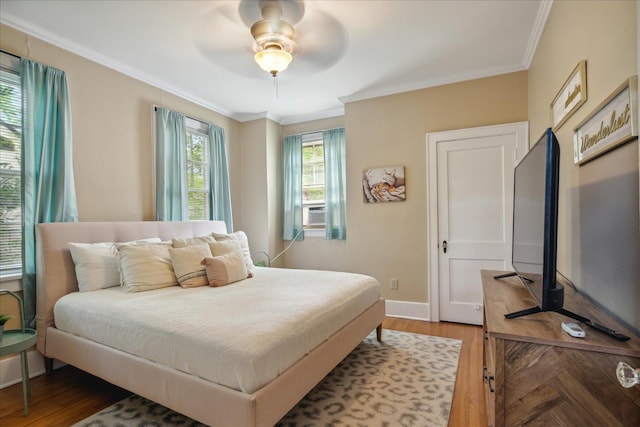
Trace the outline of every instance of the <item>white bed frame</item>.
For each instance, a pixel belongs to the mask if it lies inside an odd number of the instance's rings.
[[[201,236],[212,232],[225,233],[224,222],[214,221],[182,222],[90,222],[41,224],[36,228],[37,251],[37,296],[36,325],[38,333],[37,349],[47,358],[47,370],[51,374],[53,358],[74,366],[210,426],[249,427],[273,426],[375,328],[381,340],[381,325],[384,318],[384,299],[378,301],[270,383],[254,393],[250,394],[231,389],[174,369],[56,329],[53,308],[56,301],[64,295],[78,290],[74,264],[68,246],[68,242],[119,242],[159,236],[163,240]]]

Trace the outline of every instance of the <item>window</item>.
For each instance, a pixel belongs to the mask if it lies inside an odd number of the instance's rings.
[[[324,228],[325,224],[325,182],[324,159],[324,149],[322,137],[322,133],[307,134],[303,136],[303,141],[302,154],[303,160],[302,165],[303,169],[302,174],[303,222],[304,228]]]
[[[204,124],[192,119],[185,118],[186,136],[186,146],[187,154],[186,158],[187,166],[187,180],[188,202],[189,220],[210,220],[209,199],[210,192],[209,169],[209,138],[206,127]]]
[[[0,276],[6,276],[21,273],[22,263],[22,223],[21,200],[21,121],[22,117],[21,102],[21,88],[18,59],[6,54],[2,53],[0,65]]]

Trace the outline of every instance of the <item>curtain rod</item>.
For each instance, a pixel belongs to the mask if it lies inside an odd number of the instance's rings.
[[[15,54],[8,52],[4,50],[0,50],[1,52],[14,57],[18,59],[22,59],[20,58],[22,57]]]
[[[201,123],[205,125],[213,125],[222,128],[222,127],[214,123],[212,123],[196,118],[180,113],[178,113],[184,115],[185,117],[190,119]],[[158,108],[164,108],[166,107],[160,107],[156,105],[154,105],[154,111],[157,111]],[[166,109],[170,110],[167,107]],[[173,110],[171,110],[171,111],[175,111]]]
[[[322,129],[318,130],[311,131],[307,132],[292,134],[284,135],[283,137],[299,135],[303,135],[301,136],[307,135],[324,132],[325,131],[331,130],[344,128],[344,126],[338,126],[340,127]]]

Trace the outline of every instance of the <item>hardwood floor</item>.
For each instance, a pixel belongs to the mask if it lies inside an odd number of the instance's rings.
[[[55,371],[53,377],[41,376],[31,379],[31,396],[29,400],[29,416],[23,417],[21,384],[17,384],[0,390],[0,427],[25,426],[45,426],[64,427],[69,426],[105,408],[129,395],[128,391],[119,388],[70,366],[66,366]],[[454,427],[463,426],[468,427],[486,427],[486,414],[484,401],[482,377],[482,327],[443,322],[436,323],[394,318],[386,318],[382,328],[459,339],[463,340],[449,425]]]

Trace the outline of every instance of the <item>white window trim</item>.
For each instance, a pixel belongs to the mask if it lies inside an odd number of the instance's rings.
[[[303,232],[304,236],[304,238],[324,238],[326,234],[326,228],[304,228]]]
[[[313,132],[313,133],[302,134],[302,147],[315,145],[319,142],[323,143],[323,132]],[[326,227],[319,228],[307,226],[303,225],[304,238],[314,238],[325,237],[326,233]],[[326,206],[325,200],[321,202],[317,201],[303,201],[303,206],[310,206],[321,205]]]
[[[0,276],[0,281],[2,289],[6,289],[10,291],[17,292],[22,291],[22,276],[23,268],[21,263],[19,268],[6,269]],[[14,55],[4,52],[0,56],[0,65],[4,68],[18,73],[20,69],[20,58]],[[22,182],[22,167],[20,171],[10,170],[5,170],[2,175],[19,175]]]

